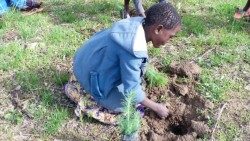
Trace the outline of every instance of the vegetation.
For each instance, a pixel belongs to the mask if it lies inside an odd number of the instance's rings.
[[[137,111],[136,110],[135,97],[135,93],[131,92],[125,99],[125,101],[123,103],[123,108],[121,117],[119,119],[119,126],[120,130],[123,135],[130,135],[138,131],[141,125],[140,113]]]
[[[119,11],[123,5],[123,0],[43,0],[44,11],[27,16],[22,12],[13,9],[0,18],[0,121],[4,126],[0,127],[1,140],[15,140],[22,132],[22,135],[30,135],[23,140],[53,140],[59,137],[66,140],[72,140],[76,139],[83,140],[108,140],[111,135],[106,133],[102,126],[93,121],[86,120],[82,123],[78,120],[74,120],[74,111],[73,107],[63,93],[62,87],[67,81],[72,59],[76,50],[93,34],[101,29],[109,27],[113,22],[120,19]],[[247,0],[177,0],[170,0],[177,8],[182,17],[182,31],[175,36],[166,46],[160,49],[150,49],[150,58],[156,56],[159,64],[163,64],[165,74],[167,67],[173,60],[179,61],[196,59],[203,70],[197,88],[200,94],[204,95],[215,103],[217,107],[226,102],[230,102],[223,113],[215,136],[217,140],[244,140],[246,126],[249,121],[249,111],[243,110],[247,105],[247,100],[249,97],[249,91],[244,88],[249,85],[250,67],[250,42],[249,38],[250,28],[250,23],[243,20],[237,21],[232,18],[236,7],[243,7]],[[153,68],[149,68],[146,76],[151,87],[167,85],[168,80],[167,76]],[[17,92],[19,102],[24,108],[28,112],[35,118],[30,120],[18,110],[13,108],[10,98],[11,94],[17,85],[21,87]],[[158,0],[145,0],[144,3],[146,9]],[[213,50],[203,57],[199,58],[202,54],[211,49]],[[64,128],[64,124],[70,124],[72,129]],[[86,130],[76,130],[79,129],[86,129],[93,134],[84,134]],[[216,115],[218,110],[216,108],[212,113]],[[71,135],[72,138],[66,138]],[[23,127],[26,127],[23,132]]]
[[[157,69],[151,66],[151,67],[148,68],[145,75],[146,79],[148,82],[148,86],[151,87],[155,87],[166,86],[168,83],[168,78],[164,73],[157,71]]]

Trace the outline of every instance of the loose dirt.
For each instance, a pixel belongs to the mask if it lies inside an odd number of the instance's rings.
[[[148,97],[152,100],[170,105],[169,109],[171,113],[169,117],[165,119],[161,119],[157,114],[150,110],[146,111],[145,116],[142,123],[141,140],[160,141],[192,141],[198,138],[202,138],[205,134],[209,134],[211,131],[207,124],[208,118],[208,109],[213,108],[213,104],[204,98],[195,91],[194,87],[201,71],[200,67],[197,64],[188,62],[180,63],[173,62],[170,67],[171,73],[171,83],[168,87],[155,88],[151,88],[147,89]]]
[[[12,41],[16,40],[20,38],[20,36],[18,32],[14,30],[9,30],[11,31],[7,31],[2,37],[2,40],[6,42]]]

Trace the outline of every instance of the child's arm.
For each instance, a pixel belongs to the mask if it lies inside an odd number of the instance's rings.
[[[141,71],[140,67],[142,62],[142,59],[137,58],[130,54],[125,51],[127,53],[121,52],[120,56],[120,65],[122,82],[124,86],[124,91],[125,95],[131,93],[129,92],[133,92],[137,95],[135,96],[137,104],[138,103],[140,103],[145,106],[151,109],[156,112],[159,116],[163,117],[167,117],[169,112],[167,108],[161,104],[160,104],[148,99],[145,95],[145,93],[142,89],[142,86],[140,85],[141,81],[140,75],[141,77]]]

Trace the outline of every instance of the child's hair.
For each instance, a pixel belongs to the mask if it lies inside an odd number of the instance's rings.
[[[165,29],[172,29],[179,24],[181,24],[181,20],[179,15],[175,9],[170,3],[166,2],[161,2],[152,6],[145,12],[146,14],[146,16],[144,24],[145,26],[149,26],[155,24],[155,23],[163,25]]]

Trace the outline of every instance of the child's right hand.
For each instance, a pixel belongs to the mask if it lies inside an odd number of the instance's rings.
[[[157,102],[157,107],[155,112],[161,117],[163,118],[168,117],[170,113],[169,109],[167,109],[166,105],[165,105],[158,103]]]
[[[157,103],[151,100],[146,97],[146,98],[140,103],[146,107],[150,108],[151,109],[155,112],[161,117],[164,118],[169,116],[170,112],[170,111],[166,108],[171,106],[168,104],[164,104],[166,105],[158,103]]]

